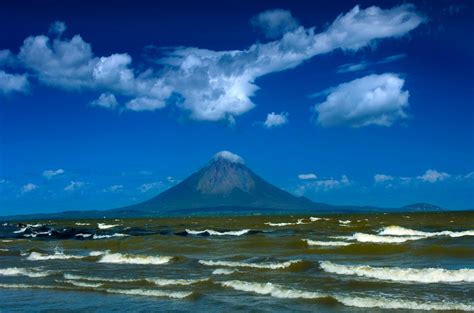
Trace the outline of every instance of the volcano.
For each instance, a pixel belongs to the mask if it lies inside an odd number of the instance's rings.
[[[122,210],[146,212],[151,214],[172,211],[176,211],[219,208],[220,209],[267,209],[290,210],[304,210],[318,207],[317,204],[304,197],[297,197],[269,183],[249,169],[241,157],[228,151],[221,151],[215,155],[207,165],[178,184],[147,201],[124,208]]]

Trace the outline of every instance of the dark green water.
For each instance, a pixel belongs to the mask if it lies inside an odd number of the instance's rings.
[[[266,312],[364,312],[426,310],[445,311],[474,311],[474,212],[386,214],[307,216],[280,216],[164,218],[146,219],[37,221],[19,225],[12,220],[0,227],[0,312],[29,311],[86,311],[90,312],[135,311]]]

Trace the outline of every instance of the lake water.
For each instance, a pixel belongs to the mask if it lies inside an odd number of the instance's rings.
[[[448,213],[374,214],[355,214],[288,216],[206,217],[137,219],[65,220],[24,222],[9,221],[0,225],[0,312],[25,311],[76,311],[99,312],[121,311],[140,312],[158,311],[239,312],[370,312],[410,310],[474,311],[474,212],[452,212]]]

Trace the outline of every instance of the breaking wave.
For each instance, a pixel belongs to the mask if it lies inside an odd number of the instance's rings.
[[[37,269],[33,269],[21,268],[14,267],[10,268],[0,269],[0,275],[5,276],[27,276],[33,278],[45,277],[49,275],[51,275],[52,271],[41,271]]]
[[[164,286],[177,285],[186,286],[210,280],[208,278],[196,279],[173,279],[153,278],[147,278],[146,281],[153,283],[158,286]]]
[[[103,230],[106,229],[114,228],[121,225],[117,224],[112,224],[98,223],[98,228]]]
[[[140,281],[137,279],[129,279],[111,278],[97,277],[87,276],[77,275],[65,273],[64,278],[68,280],[81,280],[85,281],[106,282],[121,282],[119,283],[131,282]]]
[[[421,302],[397,299],[384,298],[380,296],[368,297],[357,297],[346,295],[330,295],[314,292],[294,289],[290,289],[271,283],[259,283],[235,280],[219,282],[222,286],[231,288],[238,291],[251,292],[262,295],[269,295],[276,298],[293,299],[318,299],[331,298],[347,306],[362,308],[398,309],[411,310],[450,310],[473,311],[474,305],[450,302]]]
[[[270,283],[261,283],[251,282],[237,280],[225,281],[219,283],[225,287],[229,287],[239,291],[249,292],[253,292],[258,294],[267,295],[278,298],[295,299],[297,298],[310,299],[324,298],[327,297],[326,295],[314,292],[291,289],[288,289],[278,285]]]
[[[309,245],[312,246],[330,246],[334,247],[341,246],[347,246],[353,244],[349,242],[337,241],[316,241],[308,239],[301,239],[304,241]]]
[[[222,268],[217,268],[219,269],[215,269],[212,273],[214,275],[229,275],[234,273],[238,270]]]
[[[250,232],[250,229],[246,229],[235,231],[217,231],[210,229],[208,229],[200,231],[186,229],[185,232],[191,235],[207,235],[226,236],[239,236],[247,234]]]
[[[166,297],[176,299],[182,299],[188,297],[192,295],[192,292],[176,291],[148,290],[150,289],[104,289],[105,292],[111,293],[131,295],[144,296],[162,297]]]
[[[250,263],[230,261],[223,261],[203,260],[199,260],[199,263],[203,265],[210,266],[234,267],[243,267],[263,269],[282,269],[287,268],[297,263],[301,262],[301,260],[292,260],[284,262],[278,263]]]
[[[387,235],[392,236],[413,236],[426,237],[445,236],[454,237],[454,238],[466,236],[474,236],[474,230],[461,231],[455,232],[457,231],[446,231],[448,230],[437,232],[428,232],[420,231],[406,228],[399,226],[394,225],[385,227],[377,234],[385,236]]]
[[[68,255],[67,255],[61,252],[55,252],[54,254],[50,255],[40,253],[36,252],[31,252],[29,256],[28,255],[27,260],[33,261],[52,260],[57,260],[76,259],[80,259],[85,257],[86,256]]]
[[[137,255],[133,255],[118,253],[107,253],[102,256],[102,258],[97,262],[102,263],[128,264],[144,264],[159,265],[168,263],[174,258],[169,256],[155,256]]]
[[[329,261],[320,262],[320,266],[325,272],[343,275],[352,275],[383,280],[399,282],[422,283],[447,283],[470,282],[474,282],[474,269],[466,269],[451,270],[440,268],[409,268],[387,267],[373,267],[366,265],[342,265],[333,263]]]
[[[91,237],[95,240],[100,239],[107,239],[117,237],[125,237],[129,236],[128,234],[116,233],[109,235],[99,235],[95,234]]]
[[[392,299],[380,297],[368,297],[336,296],[335,299],[344,305],[349,306],[363,308],[373,308],[407,310],[429,310],[452,311],[474,311],[474,305],[450,302],[425,302],[427,303],[398,299]]]
[[[98,288],[102,286],[104,284],[100,283],[96,283],[84,282],[72,280],[67,280],[65,281],[59,281],[61,282],[70,284],[78,287],[87,288]]]
[[[354,240],[359,242],[368,243],[403,243],[407,241],[424,239],[424,237],[418,236],[407,236],[403,237],[391,236],[379,235],[360,233],[356,233],[351,236],[336,236],[331,238],[333,238],[350,240]]]

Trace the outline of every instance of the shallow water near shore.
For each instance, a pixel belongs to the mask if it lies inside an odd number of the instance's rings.
[[[6,222],[0,226],[0,311],[84,310],[101,312],[116,311],[190,311],[327,312],[369,312],[410,310],[461,311],[474,311],[474,212],[445,212],[447,213],[355,214],[274,216],[212,217],[33,221],[26,223]]]

